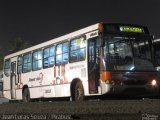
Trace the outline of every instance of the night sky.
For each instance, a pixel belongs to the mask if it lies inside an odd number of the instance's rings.
[[[116,22],[140,24],[143,25],[148,26],[150,33],[155,35],[155,36],[160,38],[160,0],[87,0],[30,0],[1,0],[0,3],[0,51],[2,52],[7,49],[8,41],[13,40],[18,37],[21,37],[22,39],[30,42],[30,44],[34,45],[63,35],[80,29],[99,22]]]

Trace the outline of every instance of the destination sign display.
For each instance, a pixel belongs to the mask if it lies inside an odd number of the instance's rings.
[[[119,29],[121,32],[126,32],[139,33],[145,33],[144,28],[140,27],[128,26],[120,26]]]
[[[116,24],[112,23],[114,24],[108,24],[110,23],[106,24],[108,23],[105,24],[104,22],[103,29],[104,33],[111,34],[149,34],[148,28],[144,26],[142,26],[131,24],[126,24],[114,23]]]

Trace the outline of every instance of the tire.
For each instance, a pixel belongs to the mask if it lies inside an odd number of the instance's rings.
[[[28,88],[25,88],[23,92],[23,102],[26,103],[30,102],[30,93]]]
[[[78,81],[75,85],[74,92],[74,100],[77,101],[83,101],[84,99],[84,91],[83,86],[81,82],[82,81]]]

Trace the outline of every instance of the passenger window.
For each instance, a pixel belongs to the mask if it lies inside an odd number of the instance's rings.
[[[38,70],[42,68],[42,50],[38,50],[40,51],[33,52],[33,56],[32,65],[32,69],[33,71]]]
[[[8,77],[10,74],[10,59],[6,60],[5,59],[4,70],[4,74]]]
[[[31,70],[31,53],[27,53],[29,54],[25,54],[23,57],[23,73],[30,72]]]
[[[85,60],[86,56],[86,42],[84,38],[85,37],[80,37],[82,38],[79,38],[71,40],[70,45],[70,62],[75,62]]]
[[[3,82],[0,82],[0,91],[3,91]]]
[[[45,68],[52,67],[54,64],[54,46],[47,48],[44,49],[43,58],[43,67]]]
[[[17,73],[21,73],[22,71],[22,56],[18,56],[18,63],[17,67],[18,65],[17,69]]]
[[[66,42],[64,43],[58,44],[56,47],[56,65],[64,64],[68,63],[68,42]]]

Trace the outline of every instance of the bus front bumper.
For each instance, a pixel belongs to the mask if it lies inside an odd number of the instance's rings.
[[[158,85],[152,86],[154,85],[126,85],[122,84],[116,85],[112,84],[108,84],[104,83],[106,84],[102,85],[102,92],[103,96],[105,94],[117,94],[121,95],[119,94],[126,95],[131,95],[140,96],[138,95],[144,96],[142,95],[147,96],[159,96],[160,92],[160,86]]]

